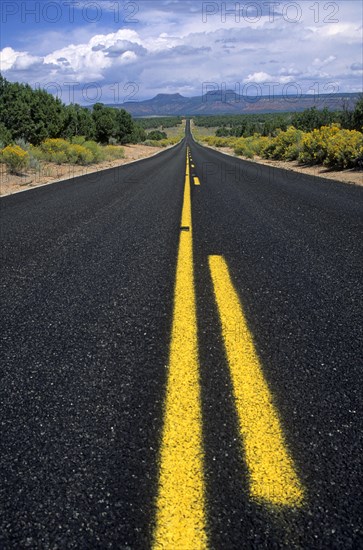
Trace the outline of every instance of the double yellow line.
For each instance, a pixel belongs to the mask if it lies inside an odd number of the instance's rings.
[[[186,172],[175,290],[173,319],[163,435],[160,459],[159,490],[157,505],[156,529],[154,535],[154,547],[173,550],[196,550],[207,547],[205,516],[205,496],[203,472],[202,423],[199,373],[196,311],[193,264],[192,227],[191,200],[188,153],[187,149]]]
[[[194,284],[191,197],[189,165],[189,152],[187,148],[185,184],[177,267],[172,332],[161,452],[154,548],[192,550],[207,549],[205,489],[203,470],[202,418],[199,371],[196,308]],[[251,497],[268,504],[298,507],[303,503],[303,491],[285,442],[279,419],[254,346],[237,292],[234,288],[225,260],[220,256],[209,256],[209,264],[215,297],[219,312],[226,355],[229,364],[240,431],[250,476],[248,481]],[[238,339],[234,330],[237,325],[240,329]]]
[[[262,370],[248,326],[236,291],[231,280],[226,262],[222,256],[209,256],[209,265],[213,282],[215,296],[221,321],[224,344],[230,370],[241,436],[244,444],[245,456],[250,475],[250,493],[255,499],[277,505],[298,506],[302,504],[303,490],[296,474],[292,460],[287,450],[277,412]],[[233,329],[238,326],[238,337]]]

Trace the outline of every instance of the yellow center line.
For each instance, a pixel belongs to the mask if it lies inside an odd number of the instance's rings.
[[[248,326],[237,294],[231,280],[226,262],[222,256],[209,256],[209,263],[215,296],[219,311],[225,348],[230,369],[235,401],[241,435],[244,445],[246,461],[250,474],[250,491],[252,498],[275,505],[302,506],[304,492],[294,468],[293,461],[287,449],[277,412],[260,364]],[[239,330],[236,338],[236,326]]]
[[[201,185],[201,183],[199,177],[195,176],[193,176],[193,181],[194,185]],[[191,157],[189,157],[190,161],[190,165],[193,170],[195,167],[195,165]]]
[[[205,512],[205,491],[203,473],[202,422],[198,354],[196,311],[193,266],[192,223],[189,169],[187,157],[182,218],[181,224],[183,228],[189,227],[189,231],[181,231],[178,255],[171,343],[170,347],[169,366],[160,461],[159,485],[157,500],[156,525],[154,536],[153,548],[195,550],[207,548],[207,542]]]

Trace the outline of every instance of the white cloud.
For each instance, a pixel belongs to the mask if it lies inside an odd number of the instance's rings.
[[[121,29],[116,32],[107,34],[99,34],[92,37],[87,43],[81,44],[72,44],[68,46],[57,50],[47,55],[44,59],[45,63],[52,64],[58,67],[58,74],[60,77],[62,73],[77,75],[78,79],[82,82],[89,80],[104,80],[108,70],[116,66],[120,66],[137,61],[139,55],[147,51],[142,47],[142,43],[140,37],[134,30],[126,29]]]
[[[283,85],[294,81],[295,80],[294,76],[288,74],[284,74],[272,75],[268,73],[262,72],[256,72],[251,74],[250,74],[244,79],[244,83],[267,84],[279,84]]]
[[[34,65],[42,62],[42,58],[30,55],[28,52],[19,52],[14,50],[10,47],[6,47],[0,51],[0,70],[4,72],[11,69],[20,70],[26,70],[30,68]]]
[[[121,40],[129,41],[131,43],[142,44],[141,39],[136,31],[130,29],[124,28],[112,33],[106,35],[102,34],[96,35],[89,40],[88,45],[91,47],[97,46],[101,44],[105,46],[106,48],[112,46],[116,43]]]
[[[318,81],[323,85],[328,82],[339,81],[340,90],[356,89],[359,72],[359,56],[361,51],[360,32],[356,23],[358,16],[356,4],[348,0],[339,1],[339,23],[324,23],[323,18],[330,14],[321,10],[319,22],[315,24],[313,10],[304,8],[301,20],[291,24],[278,12],[272,23],[266,13],[254,24],[243,18],[238,22],[230,15],[223,23],[220,13],[202,23],[202,2],[187,0],[179,1],[167,0],[139,0],[140,9],[138,14],[139,24],[110,31],[93,24],[66,30],[62,39],[59,32],[49,30],[22,49],[8,46],[1,53],[1,68],[7,78],[35,83],[58,82],[61,87],[70,80],[81,83],[98,82],[104,89],[112,87],[117,80],[123,86],[130,82],[138,83],[139,98],[149,97],[159,92],[180,92],[189,95],[201,94],[205,82],[225,83],[232,90],[237,83],[277,83],[283,85],[296,82],[307,88]],[[113,10],[115,2],[102,5]],[[112,101],[113,94],[109,92],[109,97],[103,99]]]
[[[326,36],[338,36],[342,37],[351,38],[356,34],[357,29],[357,25],[354,23],[335,23],[330,25],[326,25],[325,27],[319,28],[322,33]]]
[[[273,77],[269,74],[264,72],[254,72],[256,73],[249,74],[243,81],[247,83],[251,82],[258,83],[271,82]]]
[[[331,63],[337,59],[338,58],[334,55],[331,55],[326,58],[322,60],[319,58],[315,58],[312,65],[322,67]]]

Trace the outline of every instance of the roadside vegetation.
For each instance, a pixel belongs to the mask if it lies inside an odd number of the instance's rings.
[[[292,161],[297,161],[301,164],[310,165],[322,165],[330,169],[340,170],[349,168],[362,169],[363,165],[363,96],[357,103],[353,111],[331,112],[326,109],[319,111],[313,108],[300,113],[290,113],[274,115],[244,115],[233,117],[198,117],[194,119],[196,139],[202,141],[211,146],[232,148],[235,154],[251,159],[258,157],[265,159]],[[199,130],[203,127],[214,128],[214,136],[207,135]]]
[[[177,144],[182,138],[176,137],[172,138],[168,138],[159,140],[150,139],[146,139],[144,143],[143,144],[147,146],[154,147],[165,147]]]
[[[137,118],[137,124],[145,130],[153,130],[157,129],[164,130],[177,127],[182,125],[183,121],[181,116],[167,116],[163,117],[157,117]]]
[[[135,121],[125,110],[108,107],[100,103],[95,104],[91,110],[77,104],[65,105],[58,99],[41,89],[34,90],[28,85],[9,82],[0,75],[0,161],[6,165],[9,173],[20,174],[29,169],[39,172],[44,163],[79,165],[88,165],[125,158],[123,146],[130,144],[140,144],[159,147],[165,147],[178,142],[181,138],[182,119],[178,117],[167,117],[157,122],[153,119],[144,119],[139,122]],[[173,127],[178,125],[178,130],[173,134]]]
[[[65,164],[86,166],[87,165],[124,158],[124,150],[123,146],[113,145],[102,146],[92,140],[88,140],[83,136],[75,136],[71,141],[60,138],[48,139],[43,142],[37,147],[21,139],[15,140],[15,143],[7,146],[0,151],[0,161],[5,163],[10,173],[15,174],[19,174],[28,169],[39,171],[42,163],[53,163],[58,165]]]
[[[146,131],[148,131],[146,139],[144,143],[145,145],[157,147],[164,147],[178,143],[185,136],[185,119],[179,117],[163,117],[141,118],[137,118],[137,123]]]
[[[9,82],[0,75],[0,140],[4,146],[10,145],[20,138],[36,147],[48,139],[60,138],[70,140],[76,136],[84,136],[86,140],[93,140],[101,144],[117,143],[121,145],[128,143],[136,143],[144,141],[147,137],[144,129],[133,120],[130,114],[124,110],[105,106],[101,103],[95,104],[92,110],[77,104],[64,105],[61,101],[42,89],[33,89],[28,85]]]

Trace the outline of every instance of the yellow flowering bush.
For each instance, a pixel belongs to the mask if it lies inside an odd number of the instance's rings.
[[[312,164],[323,164],[327,167],[341,169],[357,167],[363,159],[363,134],[355,130],[349,130],[341,129],[338,124],[330,126],[324,126],[311,132],[306,134],[302,142],[302,150],[299,156],[299,161],[303,163]]]
[[[93,161],[93,156],[92,152],[88,149],[81,145],[75,144],[70,144],[67,154],[67,160],[72,164],[83,164],[81,165],[91,164]]]
[[[333,125],[331,126],[323,126],[319,129],[316,129],[306,134],[305,135],[302,141],[302,148],[299,156],[299,160],[301,163],[312,164],[323,164],[326,158],[327,150],[329,141],[337,134],[341,131],[339,125]]]
[[[18,174],[21,170],[26,168],[29,162],[29,153],[23,150],[20,146],[16,145],[9,145],[1,151],[1,161],[5,163],[11,173]]]
[[[326,157],[323,164],[332,168],[344,169],[357,167],[363,163],[363,133],[353,130],[340,130],[340,132],[335,134],[328,143],[327,146]]]
[[[72,140],[79,143],[71,143],[66,140],[59,138],[55,139],[46,139],[41,145],[41,150],[43,154],[43,159],[49,162],[55,162],[59,164],[65,163],[86,165],[103,160],[104,156],[101,147],[95,142],[89,141],[87,142],[82,138]]]
[[[235,137],[223,137],[211,136],[207,136],[203,138],[202,138],[204,142],[211,146],[218,147],[235,147],[235,146],[237,142],[237,138]]]
[[[59,163],[62,162],[67,162],[68,155],[70,143],[64,139],[56,138],[45,140],[41,145],[41,149],[43,153],[43,159],[50,162],[54,161]]]
[[[278,130],[276,137],[266,137],[256,133],[249,137],[225,137],[207,136],[202,138],[207,145],[217,147],[233,147],[236,155],[252,158],[256,155],[269,159],[282,160],[297,160],[301,163],[310,164],[322,164],[330,168],[343,169],[363,166],[363,133],[356,130],[341,129],[340,124],[333,124],[329,126],[323,126],[310,132],[304,132],[291,126],[285,131]]]
[[[181,139],[180,137],[176,136],[172,137],[169,137],[165,139],[159,140],[159,145],[162,145],[160,146],[165,147],[177,144]]]
[[[74,136],[71,140],[71,145],[79,145],[91,152],[93,158],[92,162],[98,163],[105,160],[105,155],[102,147],[97,142],[90,140],[87,141],[84,136]],[[80,154],[81,158],[86,154],[82,151]],[[82,150],[77,150],[80,151]]]

